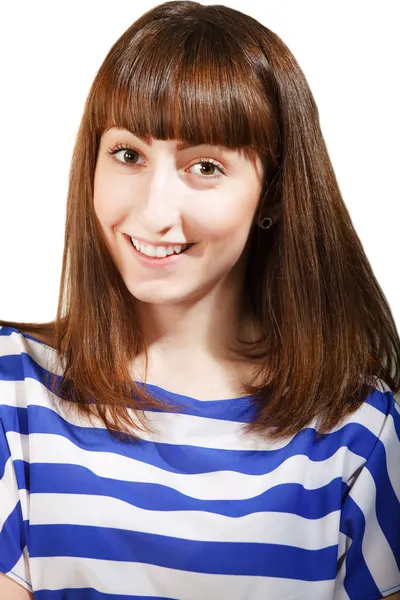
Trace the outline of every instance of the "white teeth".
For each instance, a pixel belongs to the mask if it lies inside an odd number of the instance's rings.
[[[156,250],[156,255],[158,258],[162,258],[166,257],[167,253],[167,249],[164,247],[157,247]]]
[[[135,248],[141,253],[151,257],[163,258],[170,255],[175,254],[173,253],[179,254],[189,246],[189,244],[169,246],[153,246],[142,243],[135,239],[131,237],[131,241]]]

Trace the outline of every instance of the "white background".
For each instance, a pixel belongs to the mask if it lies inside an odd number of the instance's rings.
[[[0,60],[2,87],[0,97],[1,134],[0,155],[0,319],[39,321],[54,319],[56,313],[63,246],[68,172],[74,141],[90,85],[108,50],[133,21],[159,2],[92,0],[61,2],[22,0],[4,3],[1,10]],[[382,0],[378,3],[366,0],[254,0],[249,2],[227,1],[222,3],[252,15],[279,35],[294,54],[306,76],[319,108],[322,129],[344,199],[377,278],[389,302],[398,328],[400,324],[400,266],[399,233],[400,114],[399,74],[400,40],[398,33],[397,0]]]

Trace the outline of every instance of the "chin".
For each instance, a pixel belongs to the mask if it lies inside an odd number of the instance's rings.
[[[154,281],[140,284],[131,285],[127,285],[127,287],[132,296],[141,302],[157,305],[171,305],[179,303],[189,299],[193,294],[188,293],[188,290],[179,289],[179,286],[169,285],[161,281],[156,282]]]

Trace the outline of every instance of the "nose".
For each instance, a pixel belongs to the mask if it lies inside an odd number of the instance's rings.
[[[148,171],[144,176],[143,186],[139,192],[141,196],[137,205],[138,207],[137,217],[145,231],[157,233],[170,229],[180,221],[181,215],[179,198],[181,197],[183,191],[179,189],[179,179],[177,174],[172,168],[155,170],[152,174]]]

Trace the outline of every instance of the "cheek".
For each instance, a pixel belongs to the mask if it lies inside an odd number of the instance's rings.
[[[122,186],[120,182],[114,178],[105,175],[99,171],[95,172],[94,183],[94,194],[93,201],[95,214],[103,227],[112,226],[116,224],[123,218],[126,205],[129,194],[126,189],[126,186]]]
[[[217,242],[226,243],[226,238],[230,238],[232,242],[236,241],[240,243],[244,242],[247,238],[258,203],[258,194],[256,190],[254,193],[231,194],[227,197],[222,199],[218,196],[213,200],[202,206],[202,210],[192,215],[192,219],[199,234],[209,241],[217,243]]]
[[[93,200],[94,210],[102,226],[107,219],[111,202],[107,202],[107,198],[109,198],[110,187],[107,182],[107,179],[101,176],[101,171],[96,169],[94,179],[94,187]]]

